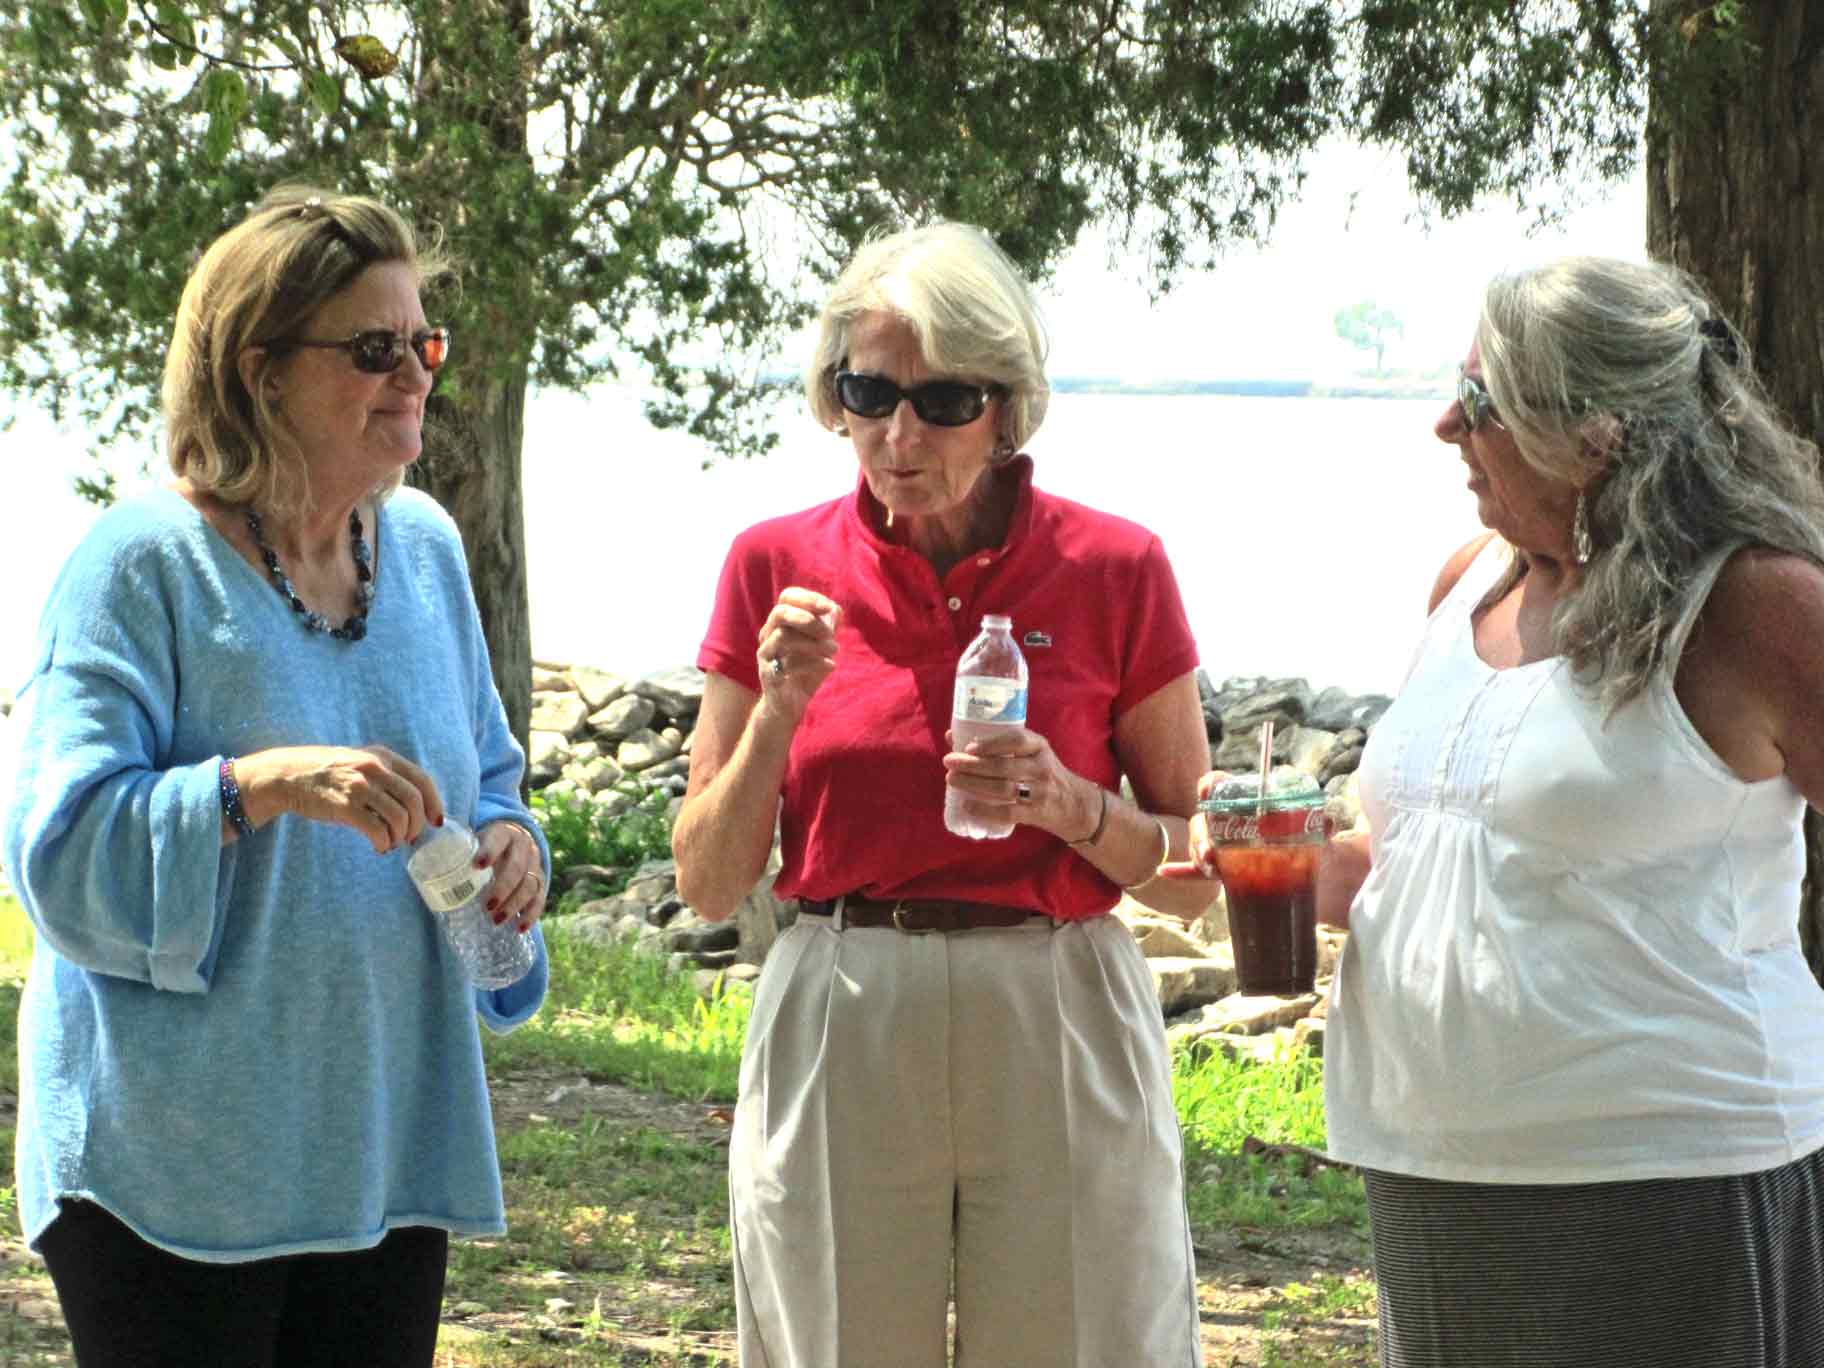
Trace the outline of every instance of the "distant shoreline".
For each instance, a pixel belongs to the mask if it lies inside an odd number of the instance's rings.
[[[1129,381],[1089,377],[1053,378],[1050,389],[1055,393],[1100,394],[1151,396],[1211,395],[1298,398],[1343,398],[1448,399],[1451,393],[1447,383],[1435,377],[1389,377],[1382,379],[1365,378],[1338,383],[1297,380],[1249,380],[1245,379]]]
[[[1446,400],[1453,396],[1454,382],[1444,376],[1394,373],[1379,377],[1365,375],[1334,381],[1275,379],[1159,379],[1131,380],[1092,376],[1052,377],[1049,381],[1051,393],[1165,397],[1201,395],[1292,398],[1356,398]],[[762,383],[783,391],[793,390],[801,383],[798,377],[780,373],[763,374]]]

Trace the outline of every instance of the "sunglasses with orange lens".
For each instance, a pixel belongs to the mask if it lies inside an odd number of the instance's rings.
[[[344,350],[348,352],[355,369],[366,373],[385,374],[398,370],[409,345],[427,372],[435,372],[446,363],[451,340],[450,330],[445,327],[417,331],[408,338],[398,332],[382,329],[362,331],[339,341],[324,341],[303,339],[282,339],[269,343],[268,347],[303,347]]]

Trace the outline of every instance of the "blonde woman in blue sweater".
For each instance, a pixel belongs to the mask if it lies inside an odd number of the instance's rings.
[[[524,759],[504,721],[454,525],[433,502],[398,485],[419,450],[423,408],[450,337],[426,323],[418,291],[428,271],[405,222],[375,201],[298,189],[275,192],[207,251],[187,284],[167,362],[163,401],[174,486],[109,510],[73,555],[53,588],[18,711],[19,769],[0,824],[0,854],[38,934],[22,1007],[17,1190],[26,1237],[48,1260],[80,1365],[430,1365],[435,1348],[448,1234],[501,1234],[503,1205],[475,1019],[509,1030],[538,1009],[548,974],[539,931],[548,853],[517,793]],[[471,987],[407,878],[403,848],[447,814],[477,830],[494,916],[536,940],[532,972],[506,989]]]

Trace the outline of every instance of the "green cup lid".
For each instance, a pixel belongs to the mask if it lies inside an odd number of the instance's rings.
[[[1281,811],[1322,806],[1326,797],[1315,781],[1303,772],[1289,766],[1281,766],[1270,774],[1265,795],[1261,793],[1260,778],[1257,773],[1231,776],[1216,786],[1208,797],[1199,802],[1200,811],[1213,815],[1226,815],[1238,812]]]

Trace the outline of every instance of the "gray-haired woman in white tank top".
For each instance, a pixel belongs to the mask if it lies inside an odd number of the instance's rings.
[[[1331,1003],[1326,1078],[1330,1152],[1366,1170],[1386,1366],[1790,1368],[1824,1363],[1824,1001],[1796,934],[1806,803],[1824,804],[1824,494],[1815,447],[1786,427],[1758,384],[1742,341],[1687,277],[1663,266],[1574,257],[1495,280],[1437,436],[1460,454],[1485,532],[1449,560],[1432,595],[1429,621],[1400,696],[1372,734],[1359,779],[1369,829],[1331,844],[1319,914],[1351,929]]]

